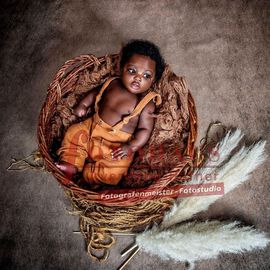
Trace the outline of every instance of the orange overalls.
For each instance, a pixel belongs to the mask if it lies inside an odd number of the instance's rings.
[[[98,105],[103,93],[111,81],[118,77],[111,77],[105,82],[96,98],[95,105],[95,113],[93,117],[69,127],[63,139],[61,148],[57,152],[61,161],[65,161],[76,166],[79,172],[83,172],[83,179],[90,184],[97,184],[104,183],[112,185],[116,185],[121,180],[122,176],[126,175],[129,167],[133,159],[134,154],[119,160],[113,160],[111,156],[111,151],[121,146],[121,144],[125,143],[131,140],[132,134],[126,132],[121,130],[124,124],[128,123],[130,119],[138,115],[149,102],[156,97],[156,103],[157,105],[161,104],[161,98],[159,94],[150,91],[139,103],[131,114],[123,118],[123,120],[113,126],[111,126],[103,121],[98,114],[99,110]],[[85,163],[88,157],[93,160],[89,163]]]

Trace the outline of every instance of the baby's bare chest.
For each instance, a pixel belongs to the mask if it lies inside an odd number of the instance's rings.
[[[104,111],[113,112],[118,113],[122,115],[129,114],[134,110],[138,102],[139,101],[137,96],[132,94],[127,93],[123,93],[118,89],[113,88],[115,89],[110,89],[110,91],[106,91],[103,95],[100,104],[100,108]]]
[[[134,95],[131,95],[123,93],[117,89],[110,89],[110,91],[104,93],[101,100],[99,104],[99,108],[100,116],[109,124],[113,125],[123,119],[123,117],[130,115],[134,110],[139,101],[138,97]],[[126,126],[126,131],[131,132],[136,126],[138,122],[139,115],[131,118],[129,122]]]

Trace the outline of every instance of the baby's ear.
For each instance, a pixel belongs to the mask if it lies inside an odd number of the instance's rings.
[[[155,76],[152,83],[153,86],[157,81],[157,78]]]
[[[157,85],[159,85],[160,79],[157,79],[155,78],[152,84],[153,89],[160,86]]]

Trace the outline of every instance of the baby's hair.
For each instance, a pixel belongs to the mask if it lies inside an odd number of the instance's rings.
[[[165,68],[165,62],[161,54],[158,46],[157,46],[153,43],[149,41],[141,39],[132,39],[122,48],[121,53],[120,67],[121,69],[122,70],[127,61],[135,54],[138,54],[150,57],[156,64],[156,70],[155,79],[156,81],[160,79]]]

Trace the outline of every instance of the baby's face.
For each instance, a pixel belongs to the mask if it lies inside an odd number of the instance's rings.
[[[123,68],[121,76],[122,81],[126,89],[130,92],[136,94],[140,94],[148,90],[151,86],[155,78],[155,69],[156,63],[150,57],[138,54],[134,54],[126,63]]]

